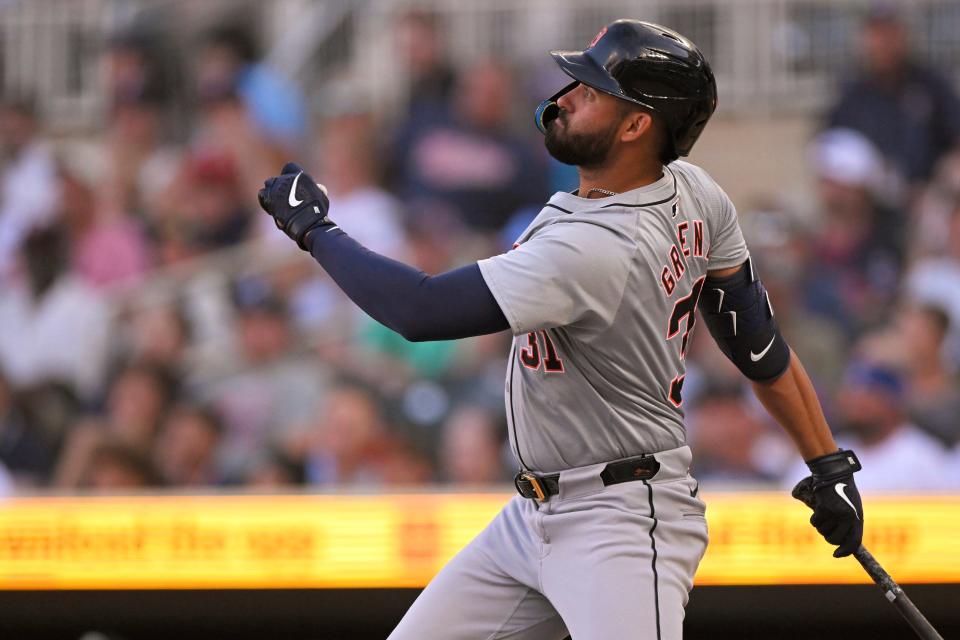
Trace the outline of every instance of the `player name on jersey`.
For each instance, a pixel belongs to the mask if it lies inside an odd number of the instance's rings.
[[[687,271],[686,258],[695,258],[706,259],[704,252],[704,224],[702,220],[697,219],[690,221],[683,221],[676,224],[676,243],[670,247],[667,264],[661,270],[660,281],[665,293],[668,297],[672,295],[676,288],[677,283]],[[688,234],[692,223],[692,242],[688,242]]]

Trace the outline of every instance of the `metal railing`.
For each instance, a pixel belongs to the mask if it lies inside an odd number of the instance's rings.
[[[663,24],[689,36],[706,52],[719,81],[722,111],[746,115],[775,112],[811,113],[823,107],[841,76],[856,66],[859,22],[868,4],[863,0],[609,0],[586,2],[582,0],[486,0],[482,2],[452,2],[448,0],[375,0],[362,16],[360,28],[369,33],[383,32],[405,9],[428,9],[441,16],[453,59],[460,64],[492,55],[523,65],[542,66],[547,60],[545,52],[552,49],[582,49],[602,26],[615,18],[632,17]],[[960,4],[954,0],[915,0],[902,6],[918,57],[960,79]],[[390,39],[365,39],[356,53],[355,73],[365,77],[382,102],[388,105],[395,97],[405,71],[395,56],[390,56]]]
[[[529,72],[550,67],[545,51],[558,48],[582,48],[604,24],[618,17],[636,17],[668,25],[691,37],[707,52],[719,80],[722,110],[730,114],[813,113],[824,106],[839,78],[857,62],[857,25],[867,0],[483,0],[268,0],[261,2],[237,0],[0,0],[0,86],[6,94],[26,89],[36,94],[50,123],[57,129],[95,128],[103,101],[97,61],[107,36],[144,10],[164,15],[171,40],[182,42],[219,15],[226,17],[246,12],[268,46],[268,59],[284,69],[308,94],[318,95],[331,80],[347,77],[384,112],[402,100],[407,70],[397,51],[393,30],[399,16],[412,9],[430,10],[440,16],[451,60],[460,68],[484,57],[500,57]],[[902,6],[918,57],[960,80],[960,6],[956,0],[914,0]]]

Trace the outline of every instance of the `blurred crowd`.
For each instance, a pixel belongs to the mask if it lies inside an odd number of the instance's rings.
[[[358,312],[315,263],[278,232],[256,206],[256,190],[285,162],[296,158],[327,185],[338,225],[371,249],[434,274],[507,249],[553,190],[576,188],[575,172],[548,159],[525,107],[541,99],[522,87],[537,84],[502,60],[480,60],[462,69],[449,65],[442,21],[426,12],[399,15],[391,35],[410,75],[402,109],[378,114],[357,83],[342,83],[314,100],[265,60],[250,25],[226,23],[201,32],[186,51],[171,51],[161,34],[134,26],[115,34],[102,51],[102,80],[107,103],[101,130],[81,141],[52,139],[31,95],[3,96],[0,117],[0,494],[34,490],[119,492],[158,488],[390,487],[440,482],[474,485],[509,482],[516,467],[507,445],[502,385],[510,339],[507,333],[454,342],[410,343]],[[862,60],[842,86],[806,151],[817,183],[810,211],[796,210],[769,196],[741,205],[740,221],[785,335],[814,380],[840,444],[856,449],[866,469],[857,478],[862,490],[960,489],[960,102],[945,76],[914,61],[900,16],[879,10],[867,16],[860,32]],[[696,335],[683,394],[697,476],[708,484],[790,484],[804,473],[791,444],[754,400],[742,378],[702,331]]]

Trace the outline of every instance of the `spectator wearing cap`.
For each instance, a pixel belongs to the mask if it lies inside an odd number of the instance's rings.
[[[960,101],[947,80],[918,62],[910,55],[907,28],[897,10],[892,4],[876,4],[867,14],[863,22],[860,37],[862,66],[845,83],[836,102],[828,110],[825,120],[828,128],[841,127],[855,129],[867,137],[894,166],[907,184],[914,185],[928,179],[939,158],[960,141]]]
[[[856,477],[857,486],[864,492],[905,491],[933,491],[951,488],[953,482],[946,450],[938,441],[909,422],[906,413],[906,390],[904,380],[900,373],[887,365],[863,359],[852,363],[848,368],[835,400],[837,411],[837,442],[840,447],[855,450],[864,468]],[[791,486],[809,473],[804,465],[798,465],[784,480]]]
[[[206,148],[196,151],[184,161],[169,202],[170,208],[158,222],[157,234],[160,241],[160,262],[169,263],[237,245],[247,239],[253,226],[251,208],[242,185],[242,178],[233,156],[222,149]]]
[[[213,409],[223,422],[224,427],[218,462],[220,476],[228,480],[236,480],[244,477],[257,457],[271,442],[291,436],[303,428],[306,422],[319,411],[327,392],[328,372],[320,361],[297,347],[291,329],[286,302],[279,297],[269,282],[255,277],[239,280],[234,289],[234,300],[236,307],[236,347],[226,374],[219,378],[199,381],[198,398]]]
[[[199,152],[188,160],[185,169],[189,186],[190,213],[181,220],[190,228],[191,242],[202,252],[234,245],[246,238],[251,225],[251,210],[247,203],[240,185],[240,175],[230,155],[214,152]]]
[[[825,131],[812,144],[810,156],[816,175],[818,225],[803,288],[807,308],[836,322],[850,335],[883,318],[892,304],[901,273],[904,249],[898,214],[887,209],[876,197],[873,188],[882,178],[882,161],[874,146],[864,137],[851,129]]]

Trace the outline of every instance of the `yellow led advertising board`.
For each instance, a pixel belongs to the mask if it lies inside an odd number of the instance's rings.
[[[399,495],[155,496],[11,499],[0,504],[0,590],[61,589],[332,588],[421,587],[493,517],[510,496],[503,493],[479,494],[440,493]],[[869,580],[852,558],[833,560],[829,547],[808,524],[808,509],[780,493],[725,493],[706,496],[711,543],[696,578],[699,585],[862,583]],[[960,582],[960,496],[867,497],[866,545],[897,580],[906,583]]]

